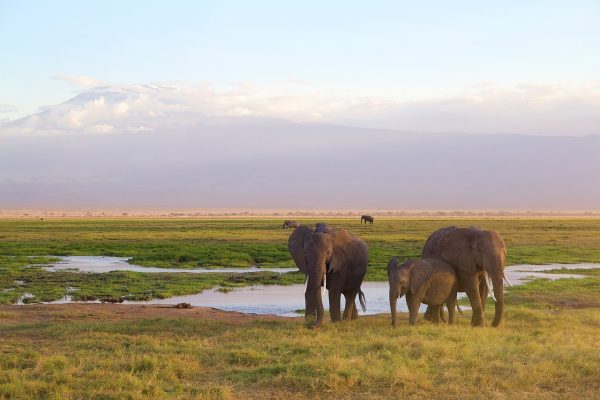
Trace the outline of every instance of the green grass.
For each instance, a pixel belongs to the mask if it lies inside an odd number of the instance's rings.
[[[434,325],[424,322],[415,327],[408,326],[407,316],[402,313],[398,329],[391,329],[388,315],[360,319],[352,323],[326,324],[319,330],[305,330],[301,320],[260,320],[244,324],[186,318],[144,320],[132,322],[92,322],[71,320],[67,314],[58,322],[5,324],[0,323],[0,398],[91,399],[160,399],[315,398],[514,399],[591,399],[600,397],[600,353],[598,347],[600,312],[598,305],[575,308],[559,304],[565,293],[572,293],[579,302],[582,289],[600,299],[600,281],[596,276],[580,280],[538,281],[508,291],[505,321],[499,328],[470,328],[467,318],[459,317],[456,326]]]
[[[192,274],[186,273],[140,273],[136,272],[82,273],[66,271],[49,272],[40,267],[27,267],[31,263],[42,264],[53,260],[49,258],[36,258],[0,256],[0,304],[13,304],[26,293],[34,296],[24,300],[28,303],[43,302],[59,300],[68,294],[76,301],[97,300],[112,302],[126,300],[145,300],[197,293],[215,287],[220,287],[225,290],[237,287],[260,284],[276,284],[283,285],[304,282],[304,275],[299,273],[287,273],[261,272],[240,274],[236,273],[225,274],[221,273]]]
[[[401,314],[399,328],[392,329],[387,315],[359,319],[353,323],[327,324],[316,330],[304,329],[302,318],[247,322],[183,318],[101,322],[83,320],[75,309],[49,322],[9,322],[11,313],[28,313],[27,307],[0,310],[0,399],[178,399],[297,398],[532,399],[563,399],[600,398],[600,352],[597,345],[600,328],[600,274],[597,269],[563,271],[589,275],[583,279],[536,280],[507,290],[505,319],[500,328],[470,328],[468,311],[452,326],[423,323],[410,328],[405,314]],[[286,241],[290,232],[280,229],[280,220],[0,220],[0,303],[11,303],[27,292],[36,296],[31,301],[55,300],[66,295],[69,287],[78,289],[69,294],[78,299],[143,299],[193,293],[215,286],[226,288],[259,283],[301,283],[301,274],[149,274],[128,272],[87,274],[66,271],[48,272],[28,264],[52,262],[51,255],[109,255],[133,257],[137,264],[166,267],[260,266],[291,267]],[[355,220],[333,220],[333,226],[346,226],[368,242],[370,249],[369,279],[385,279],[385,266],[390,256],[417,257],[429,232],[451,224],[499,229],[507,242],[510,264],[600,262],[600,220],[438,220],[408,219],[404,220],[378,220],[374,225],[362,226]],[[489,320],[494,312],[485,312]]]
[[[253,265],[264,267],[291,267],[293,263],[287,250],[287,240],[291,231],[281,229],[281,220],[251,219],[203,220],[197,219],[51,219],[42,220],[0,219],[0,303],[13,303],[25,293],[34,294],[30,302],[58,300],[68,294],[81,300],[94,298],[110,301],[121,299],[139,300],[195,293],[205,289],[220,286],[225,288],[253,284],[278,284],[301,283],[303,278],[296,274],[279,275],[264,273],[240,276],[175,274],[143,274],[131,272],[118,272],[106,274],[81,274],[65,271],[52,273],[24,266],[35,261],[24,256],[99,255],[133,257],[132,262],[141,265],[169,268],[224,267],[245,267]],[[600,262],[600,220],[567,219],[545,220],[508,219],[458,220],[424,219],[382,219],[371,225],[361,225],[358,220],[335,219],[329,222],[336,227],[346,227],[368,242],[370,262],[366,280],[387,280],[386,264],[394,254],[403,258],[418,257],[428,235],[436,229],[447,225],[479,226],[500,231],[508,245],[508,264]],[[318,221],[311,219],[300,221],[312,226]],[[34,262],[50,262],[46,257]],[[25,285],[16,285],[14,281],[24,281]],[[77,289],[69,294],[69,288]]]
[[[287,250],[287,240],[291,231],[281,229],[281,220],[253,219],[204,220],[200,219],[48,219],[42,220],[0,219],[0,255],[97,255],[133,257],[132,263],[149,266],[186,268],[205,267],[244,267],[255,265],[266,267],[288,267],[294,265]],[[475,225],[500,231],[508,245],[508,264],[600,262],[600,219],[550,219],[511,219],[453,220],[431,219],[381,219],[372,225],[361,225],[357,219],[335,219],[327,222],[336,227],[347,227],[369,244],[371,269],[383,268],[392,256],[418,257],[428,235],[438,228],[450,225],[470,226]],[[318,220],[307,219],[299,222],[313,226]]]
[[[516,286],[509,288],[509,296],[507,302],[508,305],[512,304],[516,305],[526,303],[529,307],[546,308],[559,308],[566,306],[573,308],[582,307],[600,307],[600,282],[599,275],[593,275],[589,277],[580,279],[572,278],[567,278],[555,280],[541,279],[534,280],[524,285]]]

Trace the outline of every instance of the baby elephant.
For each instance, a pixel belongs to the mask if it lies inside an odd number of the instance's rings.
[[[449,324],[453,324],[454,320],[457,301],[457,279],[454,269],[446,262],[436,259],[413,259],[400,264],[398,258],[394,256],[388,264],[389,296],[392,320],[392,326],[396,326],[396,311],[398,298],[406,294],[406,299],[409,310],[409,321],[411,325],[415,325],[421,303],[429,305],[432,310],[433,322],[439,323],[440,313],[445,302],[449,312]]]

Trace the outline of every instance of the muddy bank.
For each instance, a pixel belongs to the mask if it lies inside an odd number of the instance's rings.
[[[289,320],[291,319],[270,315],[259,315],[220,310],[208,307],[194,307],[190,309],[183,309],[168,305],[116,304],[86,303],[73,303],[69,304],[44,304],[18,305],[0,305],[0,324],[51,322],[72,321],[99,321],[103,322],[116,321],[131,321],[160,318],[164,319],[187,318],[194,318],[206,320],[224,321],[233,324],[244,324],[259,320]]]

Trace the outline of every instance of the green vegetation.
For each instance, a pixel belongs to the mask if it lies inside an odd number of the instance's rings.
[[[537,279],[520,286],[510,287],[507,305],[516,304],[514,305],[526,304],[531,308],[559,309],[563,307],[574,308],[600,307],[600,282],[599,275],[581,279],[569,278],[555,280],[541,279]]]
[[[32,307],[43,313],[52,306],[0,307],[0,399],[137,399],[334,398],[553,399],[599,398],[600,355],[597,344],[600,321],[600,269],[590,270],[556,270],[548,272],[586,274],[584,279],[537,280],[507,290],[505,319],[500,328],[471,329],[469,311],[453,326],[428,324],[409,327],[406,314],[401,314],[399,328],[391,329],[388,315],[373,316],[311,330],[303,328],[303,318],[245,318],[223,312],[215,319],[194,317],[199,310],[152,309],[141,316],[124,316],[123,305],[109,305],[94,315],[94,305],[68,305],[52,318],[31,318]],[[181,268],[254,265],[284,267],[292,265],[285,245],[290,231],[281,230],[279,220],[0,220],[0,303],[13,303],[27,292],[35,296],[29,302],[56,300],[68,294],[79,300],[95,298],[110,301],[190,294],[214,287],[228,288],[260,283],[303,283],[301,273],[209,274],[119,272],[104,274],[86,274],[67,271],[49,272],[34,264],[51,263],[53,255],[109,255],[134,257],[135,264]],[[386,279],[385,266],[390,256],[417,257],[428,234],[439,227],[452,224],[499,229],[509,248],[509,263],[600,262],[600,220],[472,220],[458,221],[408,219],[404,220],[379,220],[372,226],[348,220],[333,220],[332,225],[348,227],[370,244],[370,279]]]
[[[202,219],[47,219],[43,220],[5,219],[0,221],[0,255],[44,256],[49,255],[97,255],[133,257],[132,263],[148,266],[186,268],[209,267],[245,267],[255,265],[266,267],[288,267],[294,265],[287,251],[287,240],[291,231],[281,229],[281,220],[247,219],[206,220]],[[422,246],[430,233],[438,228],[450,225],[470,226],[475,225],[501,231],[509,250],[508,264],[523,264],[600,262],[600,219],[482,219],[453,220],[431,219],[378,219],[374,225],[361,225],[358,219],[338,219],[324,220],[335,227],[346,227],[364,239],[369,244],[371,269],[384,268],[391,256],[418,257]],[[299,221],[312,226],[319,220],[311,219]]]
[[[0,398],[93,399],[197,398],[222,399],[251,398],[409,398],[470,399],[491,398],[566,399],[597,398],[600,393],[600,355],[597,342],[600,325],[600,303],[584,305],[590,295],[600,299],[600,280],[596,276],[579,280],[537,281],[508,290],[505,322],[498,328],[470,328],[467,318],[459,317],[456,326],[436,325],[425,322],[416,327],[409,327],[406,314],[401,315],[399,328],[391,329],[388,315],[363,318],[351,323],[326,324],[319,330],[303,329],[302,318],[293,319],[213,320],[190,318],[100,322],[84,320],[75,309],[50,322],[2,323],[1,317],[9,318],[24,308],[1,309],[0,314]],[[560,304],[566,293],[572,294],[576,304]]]
[[[47,256],[70,255],[97,255],[133,257],[132,263],[166,268],[229,267],[244,267],[255,265],[266,267],[291,267],[293,263],[287,250],[287,239],[292,230],[281,230],[281,220],[247,219],[208,220],[202,219],[48,219],[43,220],[3,219],[0,223],[0,303],[12,303],[28,292],[34,296],[24,301],[34,302],[58,300],[68,294],[77,300],[92,299],[115,301],[122,299],[140,300],[195,293],[217,286],[225,288],[253,284],[279,284],[302,283],[302,275],[262,273],[238,275],[144,274],[129,272],[117,272],[106,274],[80,274],[67,271],[48,272],[38,268],[26,268],[27,264],[52,262]],[[371,225],[361,225],[357,219],[335,219],[328,222],[337,227],[347,227],[366,241],[370,249],[370,265],[366,280],[387,280],[386,267],[388,260],[395,255],[406,258],[419,256],[423,244],[429,234],[440,227],[451,225],[471,226],[476,225],[501,231],[508,245],[508,264],[563,262],[561,263],[600,262],[600,220],[564,219],[548,220],[498,219],[468,220],[410,219],[382,219]],[[300,221],[314,226],[316,219]]]
[[[136,272],[82,273],[67,271],[49,272],[38,266],[29,267],[30,264],[44,264],[52,261],[52,258],[38,258],[0,256],[0,304],[11,304],[20,299],[26,303],[44,302],[58,300],[67,295],[78,301],[95,300],[110,302],[118,302],[124,300],[145,300],[197,293],[215,287],[224,289],[260,284],[277,284],[281,285],[304,282],[304,275],[299,273],[285,273],[261,272],[240,274],[236,273],[225,274],[221,273],[194,274],[186,273],[140,273]],[[22,298],[26,294],[31,297]]]

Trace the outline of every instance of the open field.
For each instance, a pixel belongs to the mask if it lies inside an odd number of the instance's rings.
[[[112,219],[52,219],[48,220],[0,219],[0,255],[105,255],[134,257],[132,262],[140,265],[183,268],[223,266],[231,267],[257,265],[265,267],[288,267],[293,264],[287,250],[287,239],[291,231],[281,229],[282,220],[258,219]],[[361,225],[358,219],[311,219],[298,221],[310,225],[323,220],[336,227],[345,227],[353,231],[368,243],[370,250],[370,265],[377,267],[386,265],[391,256],[417,257],[425,240],[433,230],[449,225],[468,226],[477,225],[487,229],[495,229],[501,232],[507,244],[509,264],[530,263],[551,263],[600,262],[600,219],[470,219],[464,220],[414,219],[377,219],[374,225]]]
[[[50,272],[38,267],[27,267],[32,263],[47,263],[51,258],[39,257],[33,258],[0,256],[0,304],[14,304],[26,294],[32,296],[21,300],[26,303],[56,301],[68,295],[77,301],[102,300],[100,301],[116,302],[124,300],[145,300],[197,293],[218,286],[224,291],[232,288],[260,284],[274,284],[283,285],[304,282],[304,275],[299,273],[282,274],[271,272],[263,272],[239,274],[214,273],[200,274],[176,273],[155,273],[151,274],[127,271],[98,274],[82,273],[67,271]]]
[[[352,323],[326,324],[318,330],[305,330],[302,318],[244,315],[203,308],[183,310],[162,306],[92,304],[0,306],[0,399],[111,399],[180,398],[185,399],[294,398],[559,399],[600,398],[600,351],[597,345],[600,326],[600,278],[597,270],[569,270],[588,276],[583,279],[538,280],[507,290],[505,319],[500,328],[471,329],[468,312],[453,326],[436,326],[426,322],[409,328],[406,314],[400,314],[400,327],[391,329],[388,315],[364,317]],[[280,229],[280,220],[156,220],[134,219],[108,220],[0,220],[0,290],[0,303],[10,304],[27,292],[36,296],[32,301],[55,300],[69,293],[78,299],[143,299],[193,293],[215,286],[232,287],[264,283],[286,284],[303,282],[302,274],[209,274],[116,272],[105,274],[84,274],[67,271],[51,272],[27,264],[52,262],[51,255],[113,255],[134,257],[137,264],[166,267],[241,266],[254,265],[284,267],[292,265],[285,245],[290,231]],[[390,256],[417,257],[429,232],[448,224],[477,225],[500,230],[508,244],[509,263],[600,262],[600,220],[446,220],[402,219],[377,221],[367,227],[353,220],[333,220],[332,225],[349,227],[368,242],[371,254],[369,279],[385,279],[385,265]]]
[[[326,324],[319,330],[303,329],[302,318],[254,317],[199,308],[184,310],[153,306],[104,305],[24,306],[0,306],[0,398],[23,399],[116,399],[175,398],[184,399],[291,398],[360,398],[491,399],[523,398],[534,399],[591,399],[600,397],[600,351],[597,347],[600,324],[600,277],[590,277],[581,280],[567,279],[551,282],[537,282],[508,290],[505,320],[500,328],[470,328],[467,318],[460,317],[454,326],[436,326],[423,321],[418,327],[408,327],[406,314],[401,314],[399,328],[391,329],[388,315],[365,317],[351,323]]]
[[[140,300],[190,294],[216,286],[233,287],[262,283],[271,284],[301,283],[304,276],[293,273],[282,275],[264,272],[244,276],[172,274],[148,274],[129,272],[118,272],[107,274],[82,274],[67,272],[47,272],[37,268],[25,268],[30,263],[47,263],[49,258],[28,259],[32,256],[73,255],[105,255],[134,257],[132,262],[140,265],[170,268],[219,267],[246,267],[252,265],[267,267],[288,267],[293,265],[287,249],[287,239],[291,231],[281,229],[281,220],[247,219],[112,219],[54,219],[48,220],[0,219],[0,303],[13,303],[25,293],[33,294],[32,302],[57,300],[65,296],[70,288],[79,289],[71,294],[77,300],[91,299],[114,300],[123,299]],[[596,219],[512,219],[454,220],[409,218],[401,219],[378,220],[372,225],[361,225],[357,219],[337,219],[329,221],[334,226],[342,226],[351,229],[368,243],[370,250],[370,265],[366,280],[387,280],[385,265],[394,254],[404,258],[417,257],[426,238],[435,229],[452,224],[468,226],[475,225],[500,230],[508,247],[508,264],[559,262],[557,263],[600,262],[600,220]],[[300,222],[312,225],[318,220],[311,219]]]

